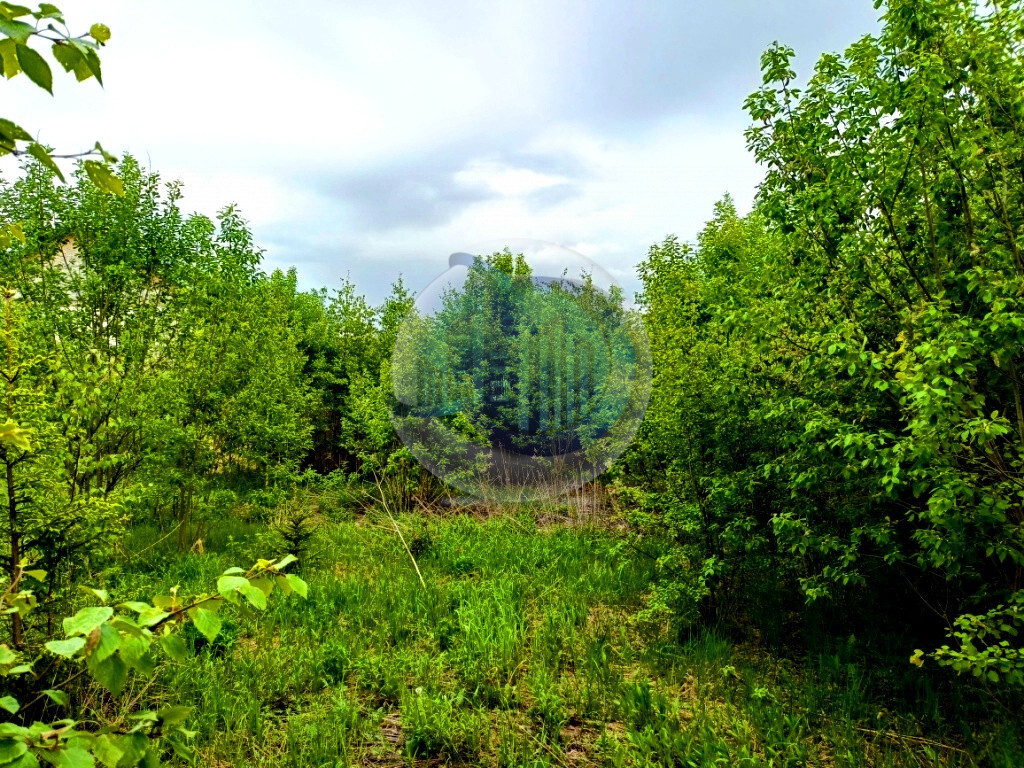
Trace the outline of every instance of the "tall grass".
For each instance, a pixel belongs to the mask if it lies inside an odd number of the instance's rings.
[[[649,560],[621,555],[615,536],[579,521],[553,524],[551,515],[518,513],[437,517],[370,510],[356,519],[319,523],[307,545],[310,600],[275,602],[266,613],[229,622],[215,645],[190,632],[194,660],[163,666],[156,685],[136,693],[139,706],[174,701],[195,707],[191,723],[205,763],[214,766],[325,766],[451,764],[510,766],[869,766],[880,768],[1024,765],[1019,733],[1004,711],[988,719],[949,706],[941,681],[919,674],[916,694],[886,682],[858,656],[855,643],[785,659],[709,629],[684,641],[644,635],[631,619],[651,578]],[[137,529],[129,539],[128,550],[146,553],[104,574],[108,588],[134,585],[128,599],[176,585],[185,591],[206,589],[225,566],[276,544],[265,528],[255,525],[209,530],[204,551],[179,555],[155,530]]]

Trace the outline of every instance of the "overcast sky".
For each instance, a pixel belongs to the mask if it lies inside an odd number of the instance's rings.
[[[726,191],[747,211],[761,174],[744,147],[742,100],[760,84],[759,53],[775,39],[795,47],[801,72],[809,69],[822,51],[840,50],[878,25],[871,0],[758,0],[684,1],[518,0],[502,3],[408,0],[279,2],[210,0],[76,2],[61,4],[75,32],[102,20],[114,35],[102,54],[105,88],[58,74],[53,99],[20,77],[4,85],[4,113],[61,151],[88,147],[98,138],[112,152],[129,151],[164,178],[185,181],[185,207],[211,215],[227,203],[237,203],[265,251],[266,268],[296,266],[302,287],[334,286],[347,275],[376,303],[400,274],[417,291],[446,268],[448,253],[504,237],[534,238],[566,245],[598,262],[632,293],[637,287],[634,268],[651,245],[671,233],[691,240]]]

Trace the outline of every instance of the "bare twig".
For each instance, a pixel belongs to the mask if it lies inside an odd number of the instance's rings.
[[[421,584],[425,590],[427,587],[417,563],[387,502],[383,486],[379,478],[375,476],[375,481],[380,495],[379,498],[381,505],[391,521],[392,525],[409,557],[412,563]]]
[[[893,731],[881,731],[860,727],[854,727],[857,731],[876,736],[880,736],[899,741],[904,741],[936,747],[942,749],[964,754],[968,754],[966,750],[955,746],[945,744],[921,737],[904,735]]]

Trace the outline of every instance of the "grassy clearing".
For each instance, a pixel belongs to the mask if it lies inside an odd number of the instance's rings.
[[[195,707],[191,724],[208,766],[385,766],[458,764],[500,766],[1008,766],[1017,764],[1021,744],[1003,714],[967,726],[964,701],[951,701],[938,682],[912,668],[917,684],[897,680],[858,661],[854,642],[794,659],[775,656],[750,643],[735,643],[712,630],[684,639],[644,634],[630,620],[651,577],[643,558],[620,556],[618,538],[595,528],[543,526],[525,514],[478,519],[464,515],[398,519],[424,577],[423,587],[387,517],[370,514],[360,519],[321,525],[312,541],[301,574],[310,582],[310,601],[278,601],[267,613],[233,622],[213,646],[193,632],[194,663],[166,666],[154,686],[126,695],[125,703],[175,701]],[[238,526],[208,535],[204,554],[174,555],[152,530],[136,530],[128,549],[147,552],[134,566],[109,573],[107,586],[130,598],[178,584],[184,591],[205,589],[227,565],[264,554],[271,543],[259,527]]]

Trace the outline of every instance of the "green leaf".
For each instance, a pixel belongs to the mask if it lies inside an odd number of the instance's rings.
[[[105,24],[97,23],[90,26],[90,34],[98,43],[103,44],[110,40],[111,34],[110,30]]]
[[[291,554],[287,554],[279,561],[273,564],[277,570],[282,570],[291,564],[297,561],[297,558]]]
[[[39,768],[40,762],[33,752],[28,751],[12,762],[5,763],[2,768]]]
[[[160,646],[169,657],[174,660],[180,662],[185,662],[188,658],[187,648],[183,640],[177,634],[167,634],[160,637]]]
[[[89,655],[96,662],[101,661],[116,652],[120,648],[121,642],[121,634],[109,624],[105,624],[100,627],[99,634],[99,640],[96,646]]]
[[[239,590],[246,598],[252,606],[260,610],[265,610],[267,606],[266,596],[263,591],[253,584],[246,582],[246,584]]]
[[[68,72],[75,71],[77,66],[81,66],[88,71],[83,55],[76,47],[64,41],[58,41],[52,44],[51,51],[55,60]]]
[[[184,721],[192,711],[192,707],[179,705],[174,705],[163,708],[157,712],[157,716],[163,723],[165,727],[174,726]]]
[[[70,706],[70,702],[68,694],[64,691],[52,689],[47,689],[42,692],[54,702],[60,706],[66,708]]]
[[[28,146],[28,151],[30,155],[40,161],[43,165],[57,176],[62,182],[66,181],[62,171],[46,149],[37,143],[33,143]]]
[[[249,584],[248,580],[243,576],[229,575],[225,575],[218,578],[217,585],[218,593],[225,597],[236,593]]]
[[[15,19],[21,16],[31,15],[31,8],[25,6],[7,2],[3,2],[0,6],[2,6],[3,10],[2,16],[7,19]]]
[[[19,42],[16,46],[17,60],[22,69],[34,83],[48,92],[52,95],[52,73],[45,59],[37,51]]]
[[[128,665],[117,655],[111,655],[98,663],[90,664],[90,670],[95,679],[114,696],[119,696],[127,679]]]
[[[274,582],[269,576],[263,576],[252,581],[252,585],[261,591],[267,598],[272,593],[274,586]]]
[[[108,734],[101,734],[94,739],[93,748],[93,752],[96,758],[107,768],[116,768],[124,754],[123,750],[116,746],[114,739]]]
[[[192,617],[193,622],[198,630],[204,635],[209,642],[213,642],[220,632],[222,625],[222,621],[220,617],[212,611],[200,607]]]
[[[22,44],[26,43],[35,31],[34,27],[30,24],[20,21],[11,20],[0,17],[0,33]]]
[[[7,695],[0,698],[0,708],[4,709],[12,714],[16,714],[20,707],[19,702],[13,696]]]
[[[301,597],[305,599],[308,595],[308,585],[303,579],[293,574],[287,574],[286,578],[293,591],[297,593]]]
[[[80,40],[70,41],[82,56],[89,74],[97,79],[102,86],[102,77],[99,57],[94,48]],[[81,77],[78,79],[87,79],[88,75]],[[78,77],[78,70],[76,67],[76,77]]]
[[[113,609],[107,606],[95,606],[82,609],[72,617],[68,617],[63,620],[63,625],[65,632],[68,636],[81,635],[87,635],[112,617]]]
[[[78,83],[95,76],[85,54],[76,46],[64,41],[58,41],[52,45],[52,53],[54,57],[67,72],[73,72]]]
[[[58,7],[52,4],[46,3],[39,3],[39,10],[33,14],[36,18],[53,18],[63,23],[63,17],[62,13]]]
[[[167,618],[170,614],[150,605],[146,610],[139,615],[138,622],[141,626],[148,627],[155,625]]]
[[[5,143],[9,143],[13,146],[14,142],[19,141],[31,141],[32,137],[26,130],[9,120],[5,119],[0,119],[0,132]]]
[[[143,613],[151,610],[153,606],[151,604],[139,601],[127,601],[119,604],[119,607],[126,608],[137,613]]]
[[[93,160],[84,160],[83,165],[87,174],[92,182],[102,191],[119,195],[123,195],[124,191],[123,182],[113,172],[107,164]]]
[[[120,657],[131,667],[140,673],[147,676],[152,673],[155,668],[155,663],[150,653],[151,641],[148,637],[130,636],[123,636],[121,640]]]
[[[56,754],[55,766],[58,768],[94,768],[95,764],[93,757],[90,753],[80,747],[69,747],[62,750]]]
[[[0,40],[0,59],[2,59],[4,76],[9,80],[21,72],[21,67],[18,61],[16,48],[17,44],[15,40],[8,38]]]
[[[48,650],[57,655],[67,658],[71,658],[85,646],[85,638],[81,637],[74,637],[66,640],[56,640],[45,643],[44,647]]]
[[[0,764],[5,764],[11,762],[27,752],[28,750],[27,744],[23,740],[7,739],[0,739]]]
[[[193,765],[195,761],[195,749],[184,743],[180,739],[174,738],[167,738],[175,754],[187,765]]]
[[[278,575],[275,579],[278,588],[286,595],[290,595],[293,590],[285,575]]]
[[[94,150],[102,157],[105,162],[112,164],[117,162],[117,157],[105,150],[97,140],[94,146]]]
[[[91,594],[98,598],[102,603],[106,603],[109,599],[109,594],[106,590],[93,588],[85,586],[81,586],[80,589],[87,594]]]
[[[47,574],[46,570],[38,569],[28,570],[24,571],[24,575],[28,576],[40,582],[45,582]]]
[[[0,723],[0,739],[7,739],[22,738],[29,735],[29,729],[9,722],[4,723]]]
[[[23,245],[26,243],[26,238],[21,224],[17,222],[8,222],[0,227],[8,237],[18,241]],[[37,573],[43,573],[45,578],[45,571],[29,571],[28,574]],[[41,581],[44,579],[38,579]]]
[[[172,612],[180,605],[176,597],[171,595],[157,595],[152,598],[153,605],[163,610]]]

